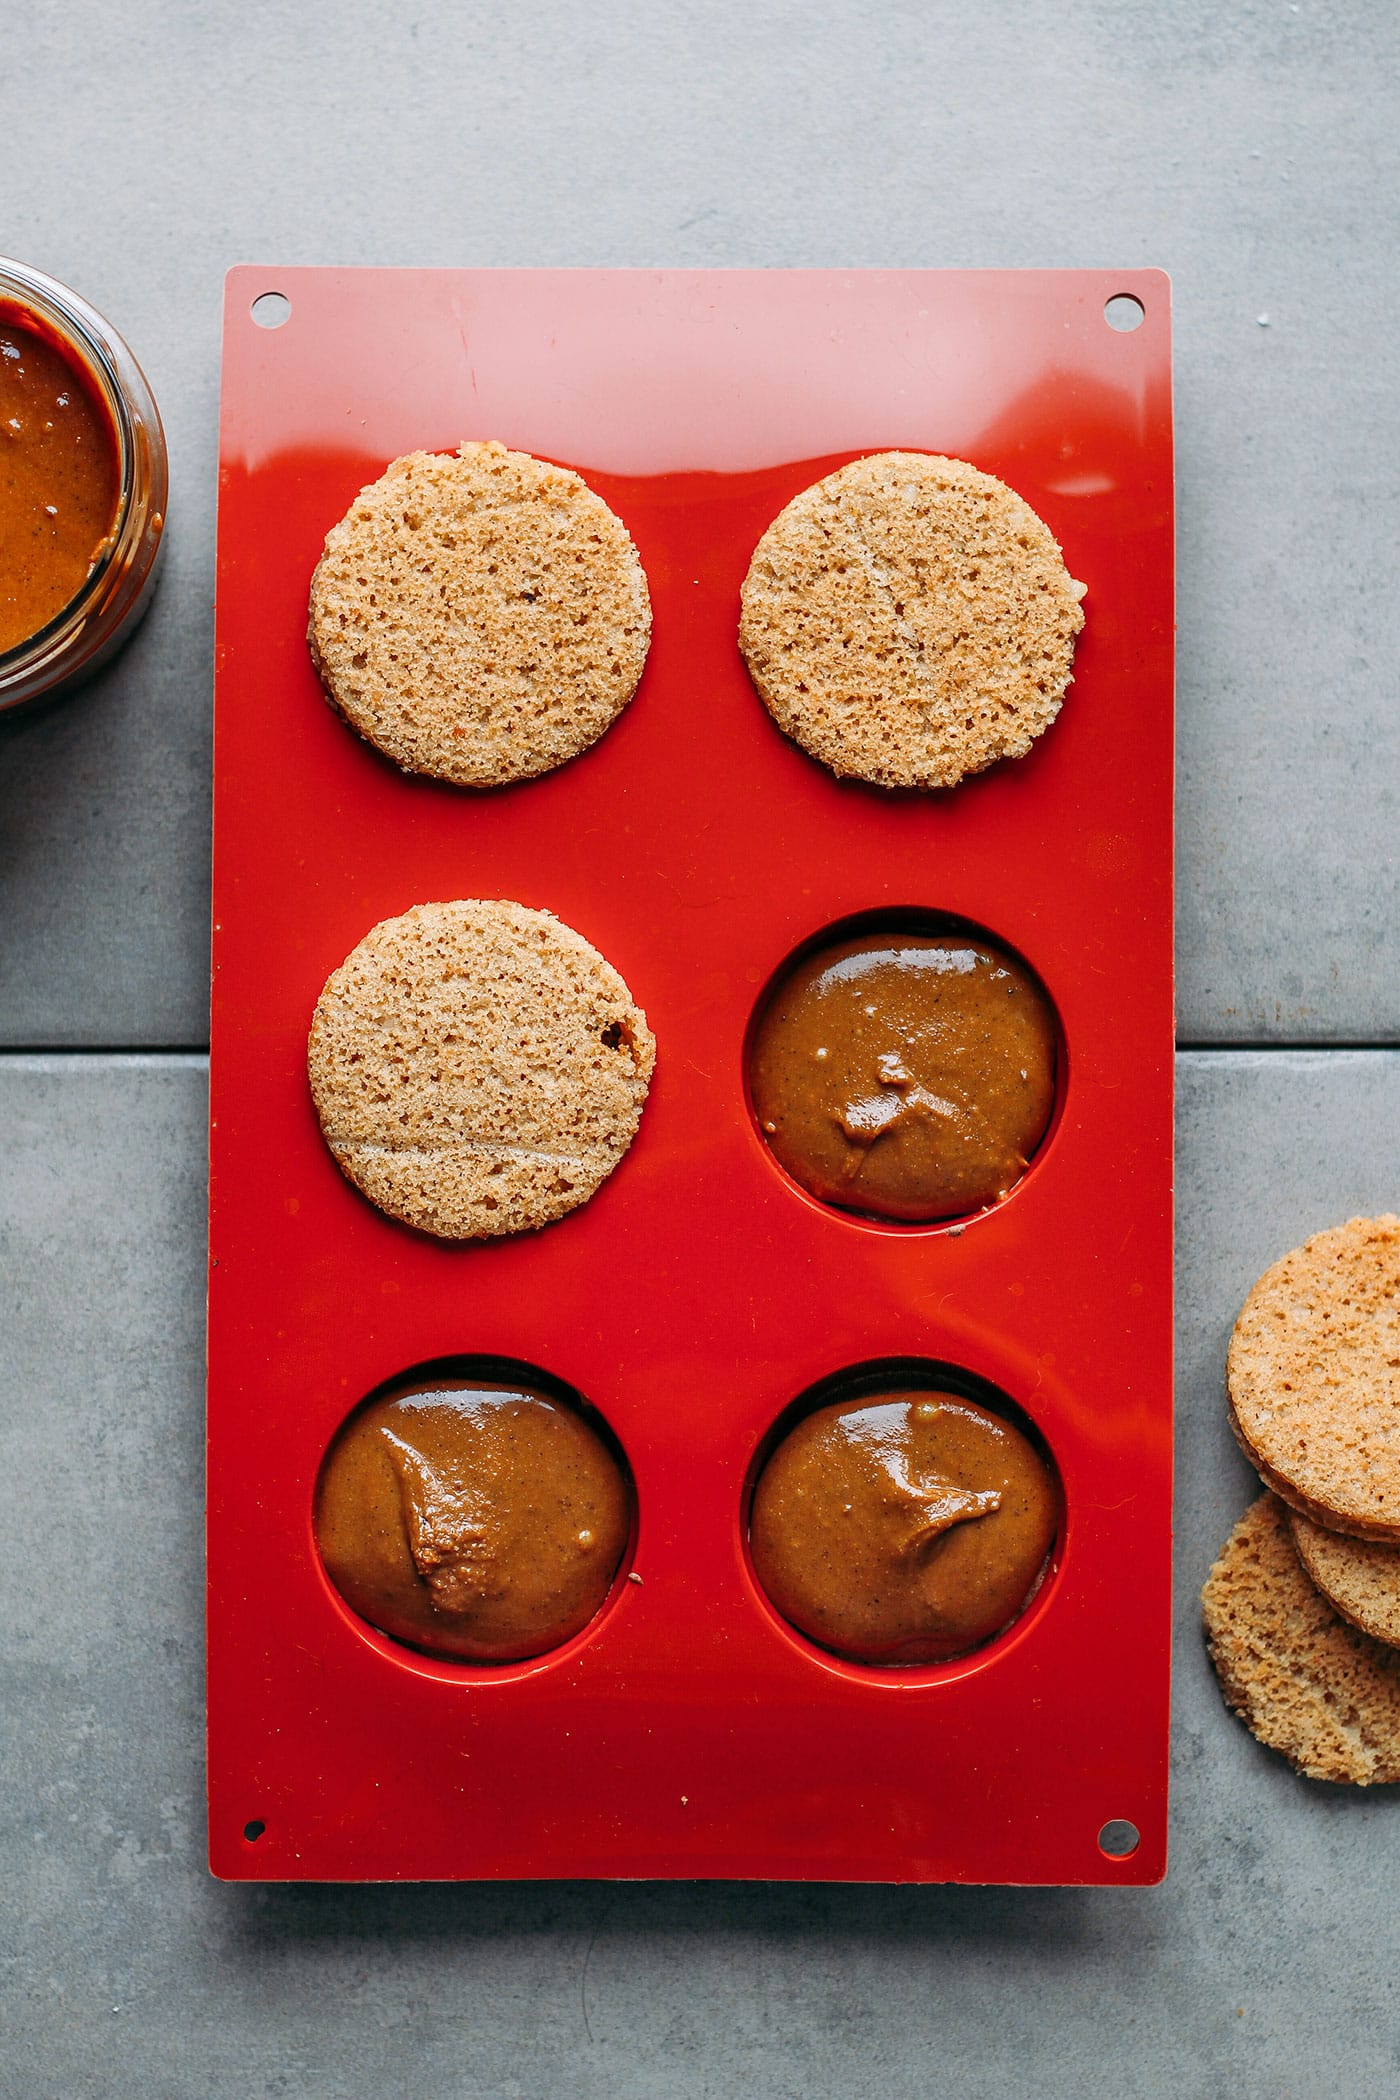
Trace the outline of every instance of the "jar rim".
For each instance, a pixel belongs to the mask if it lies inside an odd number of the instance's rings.
[[[167,476],[163,427],[143,372],[119,334],[87,302],[56,279],[10,258],[0,256],[0,306],[9,306],[53,334],[76,359],[100,395],[114,434],[118,480],[117,504],[102,550],[77,592],[40,628],[0,654],[0,710],[50,689],[70,676],[68,655],[75,656],[74,671],[105,652],[106,638],[96,633],[83,648],[88,626],[101,627],[104,600],[115,599],[111,622],[115,633],[141,598],[163,534]],[[123,593],[119,568],[136,566],[142,538],[153,515],[156,532],[135,590]],[[138,418],[147,435],[145,475],[137,427]]]

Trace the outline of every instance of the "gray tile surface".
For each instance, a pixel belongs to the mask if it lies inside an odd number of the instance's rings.
[[[231,261],[696,265],[1163,264],[1175,277],[1180,526],[1180,1023],[1187,1041],[1400,1043],[1396,896],[1398,405],[1392,371],[1400,24],[1382,0],[1150,5],[1144,0],[829,0],[607,0],[390,11],[368,1],[109,9],[73,0],[8,40],[0,137],[0,246],[74,283],[128,335],[152,377],[172,441],[172,519],[163,589],[133,648],[85,694],[0,729],[0,1045],[151,1049],[205,1041],[213,527],[220,278]],[[1113,1893],[738,1887],[225,1889],[203,1872],[201,1558],[204,1078],[198,1059],[0,1055],[0,2096],[348,2100],[415,2089],[480,2099],[899,2100],[905,2095],[1331,2100],[1400,2086],[1394,1801],[1301,1783],[1224,1714],[1195,1632],[1195,1590],[1251,1485],[1222,1419],[1223,1345],[1247,1284],[1282,1248],[1353,1212],[1395,1207],[1400,1178],[1400,1053],[1188,1052],[1180,1067],[1178,1624],[1173,1869],[1163,1890]]]
[[[204,1071],[197,1059],[0,1058],[0,1674],[0,1859],[0,2092],[30,2100],[187,2100],[358,2100],[417,2089],[478,2100],[711,2100],[893,2100],[947,2091],[980,2100],[1131,2100],[1175,2090],[1191,2100],[1330,2100],[1387,2093],[1400,2081],[1400,1920],[1393,1901],[1396,1801],[1298,1781],[1226,1715],[1198,1642],[1194,1593],[1252,1486],[1222,1417],[1223,1346],[1241,1295],[1267,1261],[1315,1227],[1393,1203],[1400,1180],[1400,1053],[1206,1053],[1180,1059],[1178,1624],[1172,1870],[1163,1889],[1119,1892],[759,1887],[243,1888],[213,1884],[202,1867],[200,1505]]]
[[[206,1037],[207,817],[215,427],[220,279],[231,260],[447,264],[913,265],[1161,263],[1175,274],[1179,432],[1181,689],[1181,1024],[1186,1040],[1400,1041],[1400,980],[1388,948],[1397,889],[1397,410],[1391,338],[1400,267],[1385,225],[1399,160],[1400,25],[1383,0],[1305,0],[1230,8],[1205,0],[1015,0],[989,9],[951,0],[610,0],[586,10],[547,0],[387,12],[372,0],[191,8],[70,0],[9,50],[0,151],[1,244],[75,284],[123,329],[148,367],[170,429],[173,469],[169,575],[135,649],[89,693],[46,717],[0,730],[0,1041],[20,1046],[198,1044]]]

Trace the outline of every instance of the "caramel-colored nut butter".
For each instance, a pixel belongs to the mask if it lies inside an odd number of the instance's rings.
[[[378,1398],[352,1416],[331,1447],[319,1485],[315,1517],[318,1544],[330,1579],[354,1611],[386,1634],[433,1654],[483,1662],[518,1661],[558,1646],[588,1625],[608,1594],[626,1544],[631,1518],[630,1488],[611,1450],[575,1409],[541,1392],[443,1377]]]
[[[1048,1465],[1021,1430],[970,1400],[949,1393],[902,1391],[826,1406],[804,1418],[778,1445],[756,1483],[749,1540],[756,1574],[777,1610],[810,1639],[847,1658],[875,1664],[920,1664],[950,1659],[985,1644],[1018,1616],[1039,1586],[1060,1517],[1058,1487]]]
[[[916,1222],[968,1214],[1001,1199],[1019,1179],[1045,1134],[1055,1102],[1056,1029],[1053,1011],[1035,978],[1007,952],[968,936],[879,933],[834,943],[807,956],[779,982],[759,1018],[749,1052],[749,1088],[761,1133],[783,1167],[802,1186],[826,1203],[877,1217]]]
[[[115,525],[120,483],[116,437],[111,418],[94,387],[61,350],[22,313],[0,308],[0,655],[43,630],[80,591],[109,542]]]

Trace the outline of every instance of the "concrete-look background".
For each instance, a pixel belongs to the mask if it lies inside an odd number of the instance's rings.
[[[8,27],[0,128],[0,247],[74,284],[129,336],[163,405],[174,469],[167,574],[132,648],[87,692],[0,728],[0,1309],[0,2094],[35,2100],[384,2094],[778,2100],[1188,2095],[1303,2100],[1388,2093],[1400,2081],[1394,1800],[1299,1782],[1226,1715],[1198,1643],[1195,1591],[1251,1484],[1223,1423],[1223,1346],[1242,1295],[1263,1265],[1314,1228],[1398,1201],[1400,969],[1395,950],[1400,409],[1393,380],[1400,21],[1388,0],[1148,4],[1124,0],[691,0],[194,5],[77,1]],[[744,1887],[223,1888],[204,1874],[200,1616],[204,1145],[213,536],[221,279],[236,260],[397,264],[1163,265],[1175,281],[1180,573],[1179,1019],[1179,1080],[1179,1474],[1172,1872],[1161,1890],[1081,1892]]]
[[[692,0],[383,5],[376,0],[185,7],[140,0],[119,11],[73,0],[11,42],[0,136],[0,245],[77,286],[122,329],[145,363],[168,424],[174,469],[164,597],[120,670],[65,710],[0,730],[0,1042],[85,1046],[196,1045],[205,1040],[210,660],[221,275],[232,261],[473,265],[1163,265],[1174,275],[1180,556],[1180,1018],[1186,1041],[1400,1041],[1400,981],[1386,946],[1397,890],[1399,430],[1392,333],[1398,262],[1388,227],[1400,178],[1400,30],[1388,0],[1180,0],[1168,7],[1123,0]]]
[[[0,1060],[0,1255],[8,1304],[0,1446],[0,1845],[8,1914],[0,1986],[0,2093],[70,2100],[360,2099],[420,2090],[470,2100],[921,2100],[928,2094],[1044,2099],[1377,2100],[1400,2083],[1400,1919],[1394,1903],[1395,1799],[1300,1780],[1226,1715],[1199,1640],[1195,1599],[1204,1570],[1254,1489],[1223,1419],[1223,1348],[1243,1291],[1280,1247],[1339,1217],[1385,1206],[1400,1181],[1400,1053],[1193,1053],[1180,1059],[1177,1597],[1171,1873],[1161,1889],[1064,1891],[748,1886],[228,1887],[204,1874],[200,1556],[204,1072],[199,1059],[96,1056]]]

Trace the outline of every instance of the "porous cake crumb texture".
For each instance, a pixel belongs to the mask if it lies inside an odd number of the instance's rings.
[[[834,772],[891,787],[945,788],[1003,758],[1023,756],[1056,716],[1070,681],[1075,639],[1083,625],[1083,585],[1071,580],[1054,536],[1024,501],[1003,483],[960,460],[891,451],[853,462],[796,496],[761,537],[743,587],[740,643],[754,681],[774,719],[791,737]]]
[[[1359,1218],[1315,1236],[1271,1266],[1250,1292],[1235,1327],[1227,1357],[1231,1422],[1243,1447],[1269,1486],[1317,1524],[1356,1535],[1400,1543],[1400,1219],[1388,1215],[1372,1219]]]
[[[380,1209],[424,1231],[451,1240],[498,1236],[546,1224],[585,1202],[616,1166],[636,1133],[654,1064],[655,1040],[620,975],[584,938],[548,913],[509,902],[469,900],[420,906],[376,926],[328,980],[315,1009],[307,1055],[311,1089],[326,1142],[348,1178]]]
[[[1359,1784],[1400,1782],[1400,1652],[1381,1644],[1337,1616],[1307,1576],[1294,1549],[1285,1508],[1272,1494],[1264,1493],[1237,1524],[1205,1584],[1201,1599],[1208,1649],[1227,1701],[1261,1742],[1282,1753],[1299,1772],[1310,1778]]]
[[[539,775],[578,754],[602,735],[634,694],[648,653],[652,617],[645,575],[626,527],[577,474],[494,443],[468,443],[454,455],[418,452],[394,460],[328,535],[312,581],[308,640],[329,698],[351,726],[404,769],[468,786],[489,786]]]
[[[1289,1511],[1294,1546],[1309,1577],[1337,1611],[1362,1630],[1391,1646],[1400,1646],[1400,1547],[1379,1541],[1355,1538],[1322,1528],[1297,1511]]]

